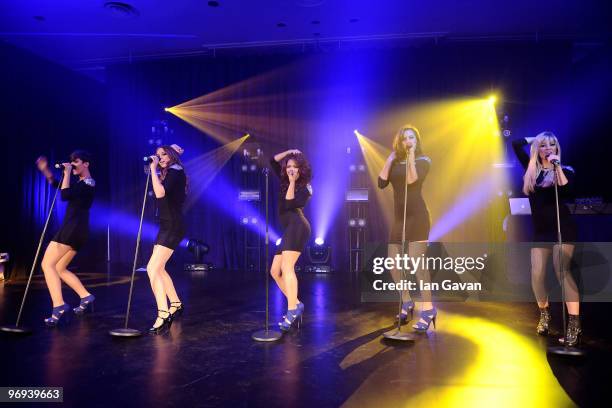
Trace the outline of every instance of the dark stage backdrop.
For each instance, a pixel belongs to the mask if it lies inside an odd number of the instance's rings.
[[[64,67],[50,62],[4,43],[0,43],[0,84],[1,88],[0,109],[3,158],[3,186],[1,196],[2,213],[0,231],[0,252],[9,251],[12,260],[11,265],[17,276],[29,271],[51,200],[54,192],[35,168],[34,162],[39,155],[46,155],[51,162],[67,160],[70,152],[78,148],[91,151],[94,155],[92,173],[97,182],[97,201],[103,201],[108,193],[108,169],[106,165],[108,153],[107,109],[105,88],[102,84]],[[104,238],[96,231],[92,231],[90,243],[75,259],[76,266],[84,259],[96,262],[103,262],[105,253]],[[55,232],[66,207],[60,203],[53,214],[45,245]]]
[[[163,112],[163,108],[220,90],[229,103],[236,138],[248,130],[262,146],[267,156],[288,148],[300,148],[312,160],[315,177],[312,183],[316,194],[330,194],[328,187],[334,171],[345,173],[349,162],[360,159],[346,157],[346,146],[356,147],[353,128],[365,129],[382,144],[389,145],[393,134],[404,121],[419,123],[419,118],[408,118],[381,126],[375,124],[384,113],[408,103],[466,96],[481,97],[491,90],[500,91],[504,98],[503,111],[511,115],[514,137],[532,136],[544,129],[554,129],[564,147],[564,161],[575,165],[582,181],[577,194],[609,196],[609,185],[589,183],[593,166],[586,164],[597,151],[591,144],[600,139],[604,94],[595,86],[591,76],[595,75],[609,85],[601,66],[609,66],[609,58],[599,56],[596,62],[576,61],[573,45],[563,42],[534,44],[484,43],[324,52],[300,55],[219,56],[146,62],[112,66],[107,71],[110,118],[111,208],[115,213],[138,215],[145,178],[138,158],[150,150],[151,124],[165,119],[174,133],[162,141],[182,144],[188,149],[184,159],[188,160],[219,146],[210,136]],[[210,260],[218,267],[233,269],[242,266],[242,234],[238,216],[219,203],[217,183],[237,184],[240,177],[239,160],[229,162],[187,214],[190,236],[204,240],[211,245]],[[347,270],[347,224],[343,206],[329,201],[339,209],[328,223],[326,239],[333,249],[333,259],[336,269]],[[114,234],[112,255],[123,262],[131,260],[135,230]],[[370,222],[368,239],[383,241],[388,234],[382,223]],[[314,224],[325,206],[311,203],[306,213]],[[589,107],[577,107],[573,101],[577,98],[589,99]],[[379,210],[372,204],[370,220],[382,219]],[[514,181],[517,192],[521,174],[517,168]],[[598,119],[587,127],[584,121],[589,115]],[[235,197],[226,197],[225,207],[234,205]],[[145,255],[150,252],[151,236],[145,244]],[[188,259],[188,255],[181,249],[179,258]],[[345,183],[332,187],[345,190]],[[275,214],[275,197],[271,207]]]

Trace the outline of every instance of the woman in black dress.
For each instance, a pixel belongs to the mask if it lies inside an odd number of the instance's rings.
[[[579,293],[575,282],[570,272],[570,265],[577,236],[576,227],[566,206],[559,202],[559,215],[563,244],[561,250],[558,244],[557,230],[556,203],[554,186],[556,181],[561,198],[566,196],[573,184],[574,172],[571,167],[560,165],[561,150],[557,139],[552,132],[542,132],[534,138],[521,138],[513,141],[513,148],[519,160],[525,169],[523,191],[529,198],[531,207],[534,230],[534,246],[531,250],[531,272],[532,286],[540,311],[540,318],[536,329],[538,334],[546,335],[549,330],[550,317],[548,296],[545,285],[545,276],[547,260],[552,251],[554,269],[559,279],[561,269],[558,264],[560,249],[562,257],[562,266],[565,273],[565,283],[566,305],[569,314],[569,318],[565,337],[559,340],[570,346],[577,345],[581,332],[579,317]],[[531,143],[529,156],[523,147]]]
[[[46,283],[51,296],[53,307],[51,316],[44,321],[49,326],[56,326],[71,307],[64,302],[61,287],[62,280],[80,296],[80,305],[72,310],[77,314],[83,314],[89,307],[93,307],[94,296],[85,288],[77,276],[66,268],[87,239],[89,230],[89,210],[93,203],[95,187],[95,182],[91,177],[89,169],[91,157],[86,151],[78,150],[71,154],[69,163],[63,163],[63,176],[61,184],[61,199],[68,202],[64,219],[61,227],[47,247],[42,260],[42,267]],[[59,184],[55,179],[48,166],[48,159],[42,155],[36,162],[38,168],[52,185],[57,188]],[[77,183],[71,185],[71,173],[78,177]]]
[[[402,230],[404,223],[404,207],[406,210],[405,239],[408,244],[408,256],[418,256],[426,252],[430,228],[430,215],[426,204],[422,196],[422,186],[429,171],[431,160],[422,153],[420,135],[418,129],[411,125],[404,125],[395,136],[393,143],[393,149],[379,175],[378,182],[379,188],[384,189],[391,183],[394,195],[394,218],[388,245],[388,256],[393,258],[401,253],[402,235]],[[412,327],[418,331],[427,331],[431,322],[435,323],[437,312],[431,301],[431,291],[421,291],[422,302],[416,302],[421,311],[419,321]],[[405,323],[409,320],[407,315],[413,313],[415,306],[415,302],[411,300],[408,291],[402,291],[402,308],[400,313],[397,317],[401,323]],[[428,282],[429,274],[427,270],[420,268],[416,273],[417,279]],[[400,281],[398,270],[393,270],[392,274],[395,281]],[[406,193],[406,206],[404,206],[404,199]]]
[[[178,296],[171,278],[165,268],[167,262],[184,236],[185,232],[182,209],[186,196],[187,178],[179,156],[184,152],[178,145],[169,146],[165,145],[158,148],[150,165],[153,189],[158,205],[160,222],[160,226],[151,257],[147,265],[147,271],[158,308],[157,318],[150,330],[151,333],[160,334],[170,327],[172,320],[180,315],[183,311],[183,305]],[[168,308],[167,298],[170,302],[170,308]]]
[[[283,231],[281,242],[273,259],[270,273],[287,299],[288,309],[286,314],[279,324],[281,330],[288,331],[295,322],[300,322],[304,311],[304,304],[298,300],[298,283],[295,271],[295,265],[301,253],[308,242],[311,232],[310,224],[303,214],[303,209],[312,195],[312,189],[309,183],[311,179],[311,171],[310,166],[304,155],[298,149],[292,149],[275,155],[271,161],[272,170],[281,179],[281,186],[278,203],[279,216]]]

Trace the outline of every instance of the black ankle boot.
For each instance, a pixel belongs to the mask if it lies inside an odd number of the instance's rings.
[[[538,309],[540,310],[540,317],[536,330],[538,334],[542,335],[546,335],[549,331],[549,325],[551,318],[549,308],[548,306],[546,307]]]
[[[579,317],[579,315],[575,315],[569,314],[565,337],[559,339],[559,342],[569,347],[574,347],[579,343],[582,332]]]

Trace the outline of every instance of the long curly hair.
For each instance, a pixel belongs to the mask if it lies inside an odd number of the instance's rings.
[[[288,161],[291,160],[295,161],[299,170],[299,177],[296,182],[296,186],[301,188],[307,185],[311,181],[312,177],[312,170],[310,165],[304,154],[288,154],[281,162],[281,185],[284,190],[290,185],[286,170]]]
[[[189,180],[187,176],[185,171],[185,167],[182,162],[180,158],[181,153],[180,153],[173,147],[169,145],[161,145],[155,150],[163,149],[166,154],[170,157],[170,161],[167,166],[163,169],[158,163],[158,167],[160,174],[160,178],[163,182],[168,172],[168,170],[172,165],[176,164],[180,165],[185,173],[186,177],[186,182],[185,191],[188,191]]]
[[[542,170],[542,166],[541,159],[539,155],[539,147],[543,142],[548,141],[555,144],[556,148],[555,154],[561,157],[561,148],[557,138],[553,132],[545,131],[538,134],[532,142],[530,148],[530,160],[523,178],[524,182],[523,187],[523,192],[526,196],[533,192],[534,192],[536,181]]]
[[[395,136],[393,140],[393,149],[395,152],[398,159],[402,160],[407,157],[407,152],[402,142],[403,137],[405,130],[411,130],[416,134],[417,144],[415,150],[415,157],[423,156],[422,146],[420,133],[418,129],[414,125],[410,124],[404,124],[398,131]]]

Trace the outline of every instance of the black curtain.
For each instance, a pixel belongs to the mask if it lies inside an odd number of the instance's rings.
[[[569,116],[562,116],[559,112],[569,113],[571,95],[564,94],[564,88],[571,79],[572,44],[558,42],[537,44],[512,44],[484,43],[324,52],[305,55],[220,56],[156,61],[112,66],[108,70],[110,117],[111,206],[112,210],[134,215],[138,214],[145,177],[138,161],[143,153],[153,151],[146,143],[150,139],[151,123],[164,119],[175,132],[163,142],[177,142],[188,147],[187,160],[219,146],[219,142],[163,111],[163,107],[170,106],[219,90],[226,92],[228,99],[243,101],[233,104],[235,139],[248,130],[263,147],[267,157],[279,151],[294,147],[303,150],[312,161],[324,153],[333,161],[338,158],[338,171],[346,173],[345,147],[356,146],[352,128],[368,129],[385,112],[406,103],[460,96],[479,96],[474,91],[500,90],[506,101],[504,110],[513,116],[515,136],[531,136],[547,126],[553,118],[563,143],[570,146]],[[220,267],[234,269],[242,266],[241,227],[237,219],[220,210],[209,197],[215,194],[215,180],[195,206],[188,211],[189,236],[199,237],[211,245],[210,260]],[[340,208],[331,221],[327,238],[334,251],[334,263],[337,269],[347,269],[347,226],[343,204],[335,204]],[[135,232],[114,240],[113,252],[120,260],[127,261],[133,253]],[[314,169],[314,193],[325,191],[334,167],[320,165]],[[389,123],[377,129],[371,129],[379,142],[389,146],[394,132],[401,123]],[[232,183],[239,183],[241,162],[236,159],[229,163],[218,176]],[[371,222],[369,234],[371,240],[385,241],[387,232],[382,223]],[[372,202],[370,220],[383,219]],[[312,204],[306,213],[311,221],[317,217]]]
[[[56,64],[4,43],[0,43],[0,84],[3,96],[0,100],[1,133],[4,147],[4,172],[1,204],[3,208],[0,229],[0,251],[10,252],[13,276],[24,275],[24,271],[29,271],[54,191],[46,182],[35,167],[35,160],[40,155],[47,155],[50,161],[67,161],[70,153],[76,149],[87,149],[93,154],[92,173],[97,182],[97,200],[104,200],[108,192],[107,168],[108,144],[106,94],[103,84]],[[93,230],[90,242],[75,259],[75,265],[84,259],[103,262],[106,251],[103,231]],[[66,205],[59,203],[52,217],[45,243],[49,241],[57,229]]]

